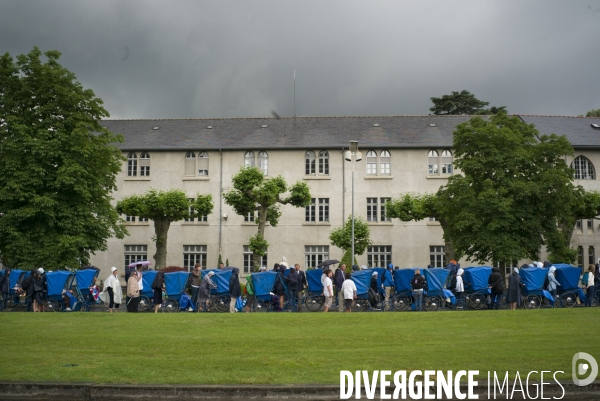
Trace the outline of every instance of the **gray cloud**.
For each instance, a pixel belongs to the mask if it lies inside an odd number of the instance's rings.
[[[296,115],[428,115],[429,98],[465,88],[493,105],[506,105],[511,113],[575,115],[600,107],[600,82],[598,78],[600,23],[600,1],[501,0],[493,1],[265,1],[107,1],[99,2],[74,0],[42,1],[3,0],[0,4],[0,52],[15,55],[28,52],[35,44],[43,50],[56,49],[63,53],[62,64],[74,72],[83,85],[94,90],[114,118],[176,118],[270,116],[273,109],[284,116],[293,114],[293,70],[296,70]]]

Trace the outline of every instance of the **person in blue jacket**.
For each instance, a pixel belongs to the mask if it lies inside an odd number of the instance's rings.
[[[382,272],[381,282],[385,292],[385,303],[384,310],[391,310],[391,298],[393,294],[394,289],[393,272],[394,267],[392,263],[387,265],[387,269]]]

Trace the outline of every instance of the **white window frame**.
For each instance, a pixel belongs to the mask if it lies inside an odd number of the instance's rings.
[[[255,155],[254,152],[251,151],[247,151],[244,156],[244,167],[246,168],[255,167],[256,163],[255,159]]]
[[[383,176],[387,176],[391,175],[391,153],[387,150],[382,150],[380,153],[379,165],[380,165],[379,171],[379,175]]]
[[[134,152],[130,152],[127,157],[127,176],[132,177],[136,177],[138,172],[138,161],[137,154]]]
[[[145,152],[142,152],[140,156],[139,163],[140,177],[149,177],[150,175],[150,157],[149,153]]]
[[[305,269],[312,268],[316,268],[318,264],[324,261],[329,259],[329,245],[322,246],[318,245],[310,245],[305,247]]]
[[[305,175],[310,176],[308,175],[315,176],[316,174],[316,156],[314,151],[310,150],[305,153]]]
[[[574,169],[574,178],[577,180],[595,180],[595,169],[593,164],[586,156],[580,155],[575,158],[571,163],[570,167]]]
[[[369,150],[366,155],[366,175],[369,176],[376,176],[378,171],[377,167],[377,152],[373,150]]]
[[[124,255],[125,263],[124,265],[127,270],[128,265],[132,263],[147,260],[147,245],[124,245]]]
[[[258,159],[257,165],[260,171],[266,176],[268,176],[268,163],[269,165],[268,157],[268,153],[265,151],[260,151],[257,156],[257,161]]]
[[[202,222],[206,223],[207,221],[207,215],[203,215],[195,218],[189,217],[184,219],[184,222],[191,223],[198,223]],[[193,198],[188,198],[189,203],[190,201],[189,212],[190,217],[194,212],[195,210],[191,204],[196,200]]]
[[[203,271],[207,269],[206,262],[207,264],[207,245],[183,245],[183,267],[186,267],[189,273],[193,269],[196,263],[200,263]]]
[[[255,271],[252,256],[253,254],[248,245],[243,245],[243,273],[251,273]],[[260,261],[261,265],[259,267],[263,266],[268,267],[268,249],[267,252],[261,257]]]
[[[329,155],[328,151],[324,150],[320,150],[322,151],[319,151],[318,160],[318,175],[322,175],[327,176],[329,175]]]
[[[446,266],[445,246],[441,245],[429,245],[430,265],[433,267],[438,267],[442,268]]]
[[[388,264],[392,263],[392,245],[374,245],[372,246],[368,246],[367,251],[367,265],[369,268],[380,267],[386,268]]]

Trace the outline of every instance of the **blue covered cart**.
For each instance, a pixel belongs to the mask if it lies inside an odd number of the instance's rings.
[[[463,278],[465,290],[465,306],[468,306],[474,309],[482,309],[486,306],[489,294],[490,294],[488,281],[492,271],[492,267],[488,266],[479,266],[475,267],[468,267],[464,268]]]
[[[545,268],[531,267],[533,268],[523,268],[518,271],[525,289],[523,291],[524,299],[523,304],[526,309],[538,309],[546,301],[552,305],[554,305],[554,300],[550,293],[544,289],[544,285],[549,269]]]
[[[18,296],[16,288],[21,289],[21,283],[32,273],[29,271],[21,270],[17,269],[13,269],[10,274],[9,283],[9,295],[8,306],[11,307],[25,303],[24,292],[22,298]],[[0,277],[6,273],[2,269]]]
[[[323,290],[323,286],[321,280],[323,273],[322,269],[318,268],[318,269],[307,270],[305,273],[308,285],[308,294],[304,301],[306,308],[310,311],[314,312],[318,311],[322,308],[324,303]]]
[[[177,272],[173,272],[165,273],[164,276],[165,290],[167,297],[164,304],[164,311],[169,312],[180,312],[180,303],[185,299],[187,303],[189,298],[185,292],[185,291],[188,286],[191,274],[185,271],[181,271]]]
[[[277,273],[273,271],[265,271],[267,272],[253,273],[251,274],[255,295],[255,301],[251,308],[254,312],[267,312],[270,310],[271,300],[271,293],[276,279]]]
[[[558,287],[559,302],[554,304],[555,306],[572,307],[577,303],[578,296],[581,302],[585,302],[585,294],[579,286],[579,282],[582,274],[582,268],[573,266],[566,264],[553,264],[556,268],[556,279],[562,285]]]
[[[43,308],[48,311],[64,311],[65,309],[64,303],[62,297],[63,293],[71,288],[75,277],[74,273],[67,271],[55,271],[53,272],[49,272],[45,274],[47,286],[47,297],[44,301]]]
[[[91,306],[94,302],[93,296],[90,291],[90,289],[92,286],[99,273],[99,270],[92,268],[76,271],[75,276],[75,287],[77,294],[77,307],[71,309],[82,311],[89,311]]]

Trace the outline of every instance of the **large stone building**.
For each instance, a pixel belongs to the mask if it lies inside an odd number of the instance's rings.
[[[351,212],[352,165],[343,158],[351,140],[357,140],[364,159],[355,164],[355,214],[369,222],[373,244],[358,260],[360,265],[382,266],[390,262],[401,267],[445,265],[442,231],[438,223],[429,219],[417,223],[385,219],[385,200],[407,192],[421,193],[435,192],[453,172],[452,134],[457,124],[467,121],[471,116],[403,116],[398,117],[320,117],[147,120],[105,120],[102,125],[124,137],[124,142],[118,145],[126,159],[117,180],[118,190],[114,195],[116,200],[154,188],[158,190],[181,189],[192,199],[197,194],[212,194],[215,205],[214,212],[204,218],[173,223],[169,232],[167,264],[188,267],[199,261],[203,266],[215,267],[220,253],[224,259],[248,272],[252,265],[247,240],[257,229],[252,216],[239,216],[223,201],[222,194],[232,188],[232,176],[245,166],[257,166],[269,177],[281,175],[290,183],[304,180],[309,186],[314,203],[305,209],[284,206],[278,227],[267,227],[265,236],[270,244],[262,265],[271,266],[285,256],[288,262],[307,268],[325,259],[341,259],[343,251],[329,244],[329,231],[342,225]],[[588,189],[600,189],[593,165],[600,165],[600,119],[541,116],[520,116],[525,122],[534,124],[541,134],[565,134],[575,148],[575,159],[568,157],[567,162],[576,169],[576,182]],[[108,250],[94,255],[91,261],[107,273],[111,266],[122,267],[133,261],[151,259],[155,251],[152,223],[133,216],[124,216],[130,235],[123,240],[109,239]],[[580,250],[580,263],[586,264],[595,260],[600,241],[598,220],[578,222],[572,246]]]

